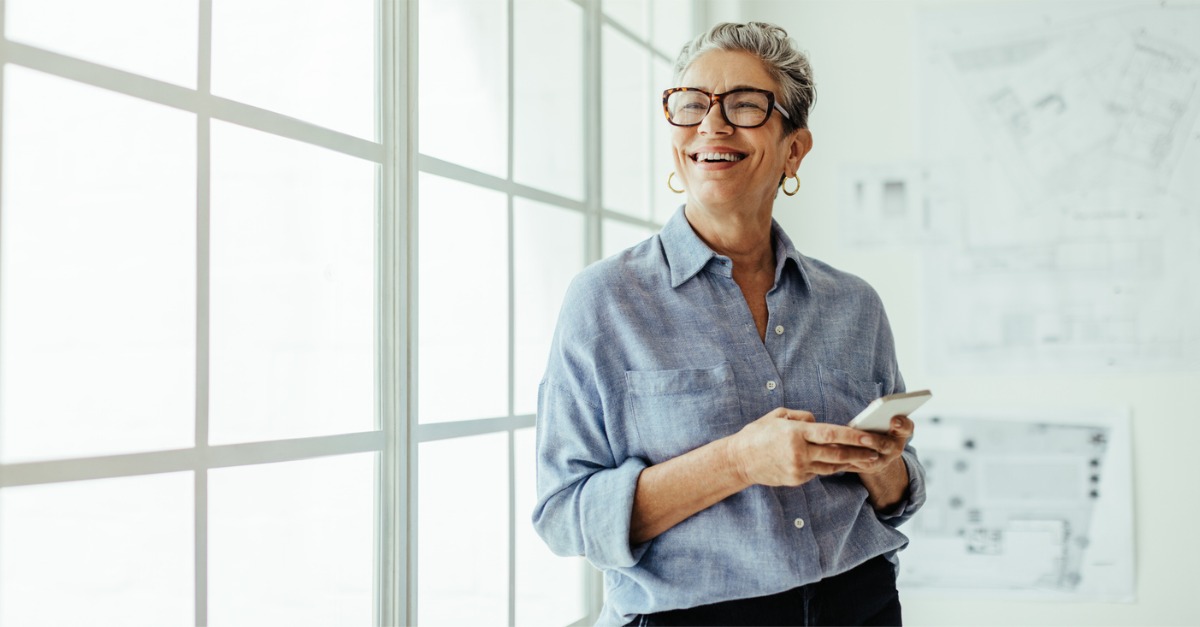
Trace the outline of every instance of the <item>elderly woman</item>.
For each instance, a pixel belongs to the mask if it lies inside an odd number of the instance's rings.
[[[663,93],[675,167],[668,183],[686,190],[686,202],[656,236],[582,271],[565,298],[539,400],[535,528],[556,553],[584,556],[605,574],[605,604],[599,623],[652,625],[901,624],[895,583],[895,554],[908,540],[895,526],[910,517],[924,500],[924,472],[908,442],[914,427],[909,419],[895,416],[889,433],[867,433],[843,425],[877,396],[904,390],[889,326],[879,297],[866,282],[799,253],[771,215],[777,192],[796,193],[798,168],[813,144],[806,117],[815,94],[809,64],[780,27],[761,23],[718,25],[683,48],[674,69],[678,86]]]

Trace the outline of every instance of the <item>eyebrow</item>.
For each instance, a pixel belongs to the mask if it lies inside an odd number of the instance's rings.
[[[741,89],[756,89],[768,91],[773,91],[766,88],[745,84],[738,84],[726,90],[724,93]],[[692,86],[688,86],[687,89],[692,89],[711,92],[712,90],[706,87]]]

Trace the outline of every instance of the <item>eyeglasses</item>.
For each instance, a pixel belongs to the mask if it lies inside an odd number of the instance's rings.
[[[790,115],[775,100],[774,94],[767,90],[748,88],[735,89],[721,94],[713,94],[695,88],[679,87],[663,91],[663,104],[666,117],[672,125],[685,127],[699,125],[715,103],[719,103],[723,117],[730,125],[741,128],[755,128],[761,126],[767,122],[773,110],[777,109],[785,118],[790,120]]]

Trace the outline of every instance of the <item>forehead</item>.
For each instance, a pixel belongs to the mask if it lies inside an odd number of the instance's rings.
[[[736,51],[714,50],[697,57],[681,76],[681,86],[697,88],[713,92],[721,92],[742,87],[753,87],[778,92],[778,85],[768,72],[762,61],[756,56],[748,52]]]

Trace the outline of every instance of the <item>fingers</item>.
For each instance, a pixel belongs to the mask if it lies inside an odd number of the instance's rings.
[[[858,445],[875,451],[883,455],[891,455],[895,450],[903,448],[906,439],[886,434],[874,434],[867,436],[860,436]]]
[[[825,423],[815,423],[810,425],[806,425],[803,434],[806,441],[813,444],[829,445],[864,446],[874,448],[879,444],[879,440],[886,439],[887,435],[882,437],[877,434],[872,434],[844,426]]]
[[[892,418],[890,428],[887,433],[872,433],[861,435],[859,445],[874,449],[885,455],[891,455],[896,452],[903,449],[907,442],[912,436],[914,428],[914,422],[905,416],[899,415]]]
[[[876,462],[880,458],[880,454],[872,449],[853,446],[831,445],[817,445],[809,447],[807,451],[809,459],[815,463],[826,463],[842,466]]]
[[[895,437],[902,437],[906,440],[912,437],[915,426],[912,420],[906,416],[898,415],[892,418],[891,423],[891,427],[888,434]]]
[[[908,417],[899,415],[892,418],[890,431],[886,434],[876,434],[862,437],[865,446],[879,452],[879,459],[870,461],[856,463],[853,471],[862,474],[872,474],[882,472],[888,467],[897,462],[901,455],[907,442],[912,435],[915,424]]]
[[[815,416],[809,412],[801,410],[797,410],[780,407],[773,411],[770,415],[772,415],[794,421],[807,422],[815,422]]]
[[[845,464],[837,464],[822,462],[812,462],[808,468],[812,475],[820,475],[824,476],[836,474],[842,472],[852,471],[856,470],[853,465]]]
[[[825,456],[818,458],[825,461],[850,462],[874,461],[873,453],[879,458],[889,459],[899,455],[907,442],[907,437],[900,435],[869,433],[837,425],[818,423],[820,424],[805,425],[801,437],[816,450],[827,449],[842,451],[841,455],[847,455],[846,451],[857,451],[863,453],[842,457],[831,457],[829,452],[819,453]],[[903,433],[902,426],[896,430]]]
[[[767,415],[777,418],[784,418],[797,424],[794,428],[794,435],[800,437],[805,443],[825,446],[834,445],[871,449],[885,456],[893,455],[903,448],[913,433],[913,422],[905,416],[893,416],[890,432],[886,433],[874,433],[828,423],[817,423],[813,414],[807,411],[779,408]]]
[[[848,472],[866,474],[878,472],[889,463],[881,458],[871,461],[845,462],[811,461],[805,466],[809,474],[822,476]]]
[[[819,423],[811,412],[780,407],[745,427],[738,435],[753,462],[746,471],[746,482],[768,485],[799,485],[815,477],[845,472],[874,473],[893,462],[903,448],[912,429],[912,422],[905,417],[895,416],[890,433],[871,433],[835,424]]]
[[[862,431],[851,429],[849,433],[839,433],[824,428],[813,432],[812,437],[806,437],[807,441],[818,444],[865,444],[872,447],[875,443],[872,439],[868,444],[867,436],[863,436]],[[890,428],[886,436],[902,438],[906,440],[912,437],[915,425],[912,420],[902,414],[892,417]],[[798,422],[816,423],[815,417],[811,412],[780,407],[766,415]],[[824,424],[823,426],[838,430],[846,429],[835,425]],[[851,442],[852,438],[862,438],[860,442]]]

